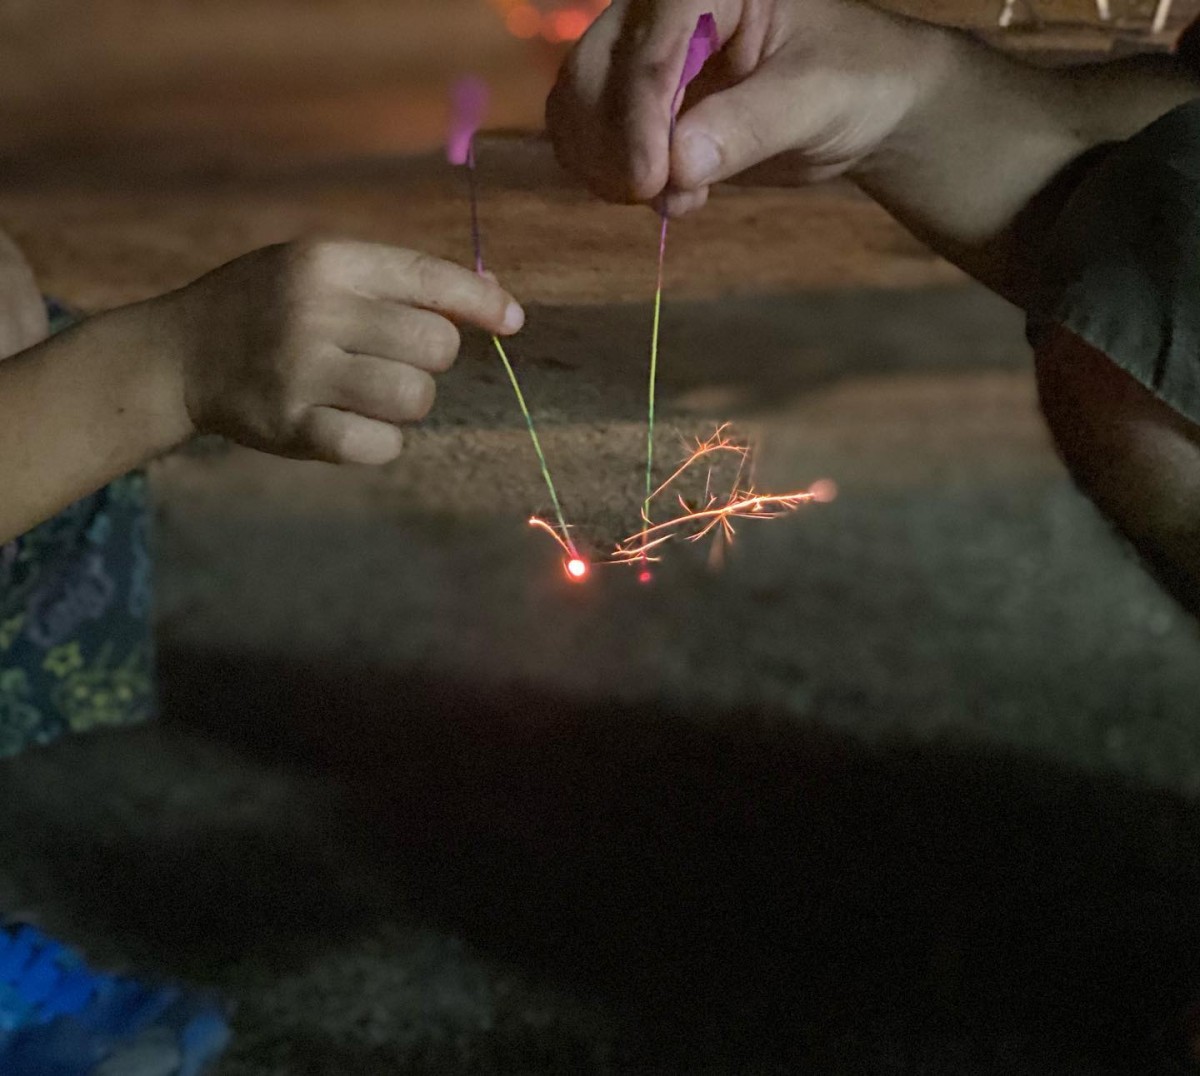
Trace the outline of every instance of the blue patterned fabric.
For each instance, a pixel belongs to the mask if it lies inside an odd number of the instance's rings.
[[[227,1046],[230,1035],[224,1004],[206,992],[101,973],[88,966],[78,954],[31,927],[17,925],[0,928],[0,1071],[6,1076],[135,1076],[201,1076]]]
[[[152,716],[155,709],[154,658],[152,627],[152,570],[146,476],[133,473],[74,505],[17,540],[0,546],[0,758],[15,755],[30,746],[46,744],[65,734],[140,722]],[[70,314],[53,304],[48,305],[54,332],[70,326]]]

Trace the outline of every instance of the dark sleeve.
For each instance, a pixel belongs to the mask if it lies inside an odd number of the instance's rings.
[[[1062,326],[1087,341],[1179,413],[1200,425],[1200,104],[1199,100],[1180,106],[1110,152],[1080,182],[1052,226],[1045,246],[1038,301],[1029,318],[1029,337],[1036,347],[1048,325]]]

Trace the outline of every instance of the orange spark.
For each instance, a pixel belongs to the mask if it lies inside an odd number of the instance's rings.
[[[652,493],[651,502],[675,502],[675,514],[655,524],[644,516],[642,529],[620,542],[603,563],[641,566],[637,581],[646,585],[654,580],[649,565],[660,560],[662,547],[674,540],[698,542],[712,535],[715,541],[709,564],[716,569],[722,565],[726,551],[736,538],[735,522],[774,519],[794,513],[806,504],[831,502],[838,495],[835,483],[823,478],[805,490],[781,494],[761,492],[747,475],[753,469],[751,447],[734,439],[727,423],[706,440],[696,440],[684,462]],[[534,517],[529,524],[551,536],[564,554],[564,566],[569,578],[581,582],[590,572],[591,564],[581,556],[573,543],[545,521]],[[691,503],[674,488],[684,476],[707,464],[703,498],[697,503]],[[738,467],[729,491],[722,495],[715,492],[716,457],[723,455],[737,457]]]
[[[674,516],[656,525],[644,518],[642,530],[619,543],[611,558],[615,563],[647,562],[654,559],[648,554],[670,540],[680,537],[697,542],[715,532],[723,546],[731,545],[736,535],[733,521],[741,519],[774,519],[791,513],[808,503],[826,503],[836,495],[836,486],[827,480],[816,483],[808,490],[785,494],[767,494],[759,492],[752,481],[743,480],[751,458],[750,447],[731,438],[729,424],[724,424],[708,440],[698,440],[688,457],[653,494],[651,500],[660,499],[684,474],[720,452],[738,457],[738,469],[730,492],[722,498],[713,493],[714,468],[710,466],[705,482],[705,492],[702,504],[692,505],[677,493],[675,499],[681,510]]]

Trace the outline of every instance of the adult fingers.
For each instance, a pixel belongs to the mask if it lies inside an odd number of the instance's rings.
[[[596,193],[612,201],[647,202],[661,193],[668,182],[670,124],[689,43],[702,14],[715,15],[722,42],[728,40],[738,28],[745,0],[615,0],[577,45],[563,67],[546,106],[547,127],[561,165],[583,178]]]
[[[606,102],[614,53],[623,30],[630,0],[615,1],[595,20],[564,61],[555,84],[547,99],[545,113],[546,128],[561,166],[585,182],[597,195],[614,202],[635,201],[630,191],[625,155],[618,129],[614,129]]]
[[[732,178],[818,136],[822,117],[828,114],[823,107],[806,104],[803,84],[785,72],[767,65],[743,82],[703,100],[685,114],[678,123],[672,149],[671,170],[672,185],[681,191],[695,191]]]
[[[743,5],[737,0],[674,0],[670,2],[641,1],[631,7],[622,38],[617,45],[612,68],[612,91],[623,126],[623,140],[627,150],[630,185],[635,197],[645,200],[655,197],[667,186],[670,170],[670,127],[688,47],[701,15],[712,13],[716,19],[722,42],[736,29]]]
[[[702,208],[707,204],[710,192],[709,188],[705,187],[691,191],[670,191],[663,194],[656,201],[655,208],[659,210],[665,208],[668,215],[673,218],[681,217],[694,212]]]

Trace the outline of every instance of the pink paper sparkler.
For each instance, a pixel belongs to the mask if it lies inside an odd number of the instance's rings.
[[[471,155],[473,139],[486,119],[490,96],[487,84],[478,76],[467,76],[458,81],[453,88],[451,98],[451,120],[447,145],[447,156],[451,164],[459,166],[468,164]]]
[[[676,116],[682,104],[685,91],[700,73],[710,58],[719,51],[720,45],[718,30],[715,18],[711,13],[706,13],[699,18],[697,25],[689,44],[679,86],[676,95],[673,110]]]

